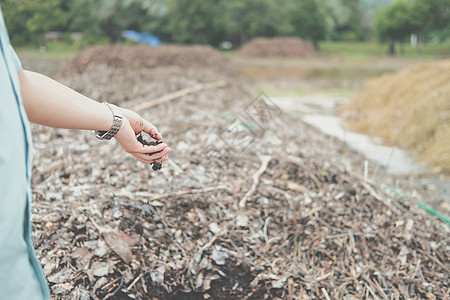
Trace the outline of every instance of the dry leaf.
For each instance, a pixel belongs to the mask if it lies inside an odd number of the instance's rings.
[[[126,263],[130,263],[133,257],[131,249],[128,243],[128,239],[124,239],[119,236],[116,232],[107,232],[103,234],[103,236],[107,245],[123,259]]]

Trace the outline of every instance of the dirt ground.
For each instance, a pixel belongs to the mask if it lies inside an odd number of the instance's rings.
[[[96,99],[134,108],[170,93],[207,83],[226,81],[226,86],[191,93],[139,112],[156,125],[173,151],[161,170],[156,172],[124,153],[115,141],[106,142],[95,139],[92,133],[33,126],[34,150],[33,191],[33,240],[55,299],[448,299],[450,266],[449,225],[419,208],[414,202],[424,200],[422,191],[411,189],[407,182],[388,176],[377,166],[369,162],[366,166],[362,157],[350,151],[341,143],[304,124],[295,115],[279,110],[265,94],[253,94],[234,73],[198,66],[184,67],[121,68],[99,65],[88,73],[53,76],[76,90]]]

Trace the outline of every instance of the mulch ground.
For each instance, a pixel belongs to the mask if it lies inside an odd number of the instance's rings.
[[[364,160],[339,142],[312,129],[287,112],[282,112],[264,95],[250,95],[232,78],[215,70],[170,67],[123,69],[98,65],[93,71],[59,78],[62,82],[95,99],[132,107],[190,86],[223,79],[229,81],[226,87],[192,93],[140,112],[160,129],[164,140],[174,150],[158,172],[128,156],[115,141],[99,141],[89,132],[54,129],[33,125],[34,146],[33,209],[33,240],[55,299],[447,299],[449,295],[449,225],[419,209],[413,202],[421,199],[417,191],[403,190],[402,183],[385,175],[379,167],[370,164],[364,177]],[[382,180],[384,187],[390,186],[408,195],[408,199],[401,199],[378,184]]]

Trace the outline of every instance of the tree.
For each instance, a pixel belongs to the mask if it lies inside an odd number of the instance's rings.
[[[167,13],[166,0],[65,0],[62,1],[66,1],[67,13],[70,17],[70,22],[69,31],[78,31],[83,33],[87,39],[97,41],[102,38],[106,37],[113,43],[120,41],[122,31],[127,29],[139,31],[150,31],[156,33],[153,31],[161,30],[162,16]],[[155,25],[155,21],[160,22]]]
[[[368,36],[367,33],[368,30],[365,18],[363,7],[362,0],[333,0],[331,1],[323,1],[319,4],[323,5],[323,9],[327,23],[333,29],[329,31],[329,38],[333,40],[366,40]]]
[[[415,18],[413,2],[408,2],[401,0],[397,0],[378,12],[375,17],[375,24],[377,32],[381,39],[389,39],[389,46],[388,53],[391,55],[395,55],[395,43],[404,39],[412,33],[417,31],[420,25],[419,21]]]
[[[419,43],[422,36],[439,31],[448,32],[450,31],[450,0],[414,0],[413,5],[413,10],[414,18],[418,24],[417,33],[419,37]]]
[[[432,28],[437,29],[442,29],[450,26],[450,0],[414,0],[414,8],[417,17],[421,18],[421,22],[424,27]]]
[[[172,40],[181,43],[207,43],[215,46],[225,40],[231,41],[235,45],[239,45],[246,42],[255,37],[268,37],[293,32],[290,27],[288,15],[283,9],[287,4],[280,5],[279,1],[275,0],[251,0],[241,1],[211,0],[207,1],[201,0],[168,0],[168,27],[172,34]]]
[[[146,10],[141,6],[144,1],[130,0],[125,1],[117,0],[102,0],[90,1],[93,6],[94,12],[94,18],[100,22],[101,31],[109,38],[110,42],[115,43],[120,40],[122,31],[128,29],[138,29],[142,19],[147,17]]]
[[[297,34],[302,38],[310,40],[313,44],[316,49],[318,49],[318,41],[325,39],[326,29],[326,21],[325,16],[318,3],[316,0],[298,0],[294,2],[294,6],[292,10],[291,21],[296,30]]]
[[[222,41],[224,33],[223,4],[226,1],[220,0],[210,0],[206,1],[202,0],[168,0],[168,28],[172,35],[172,39],[179,43],[197,43],[218,45]]]
[[[62,26],[68,22],[67,15],[61,10],[61,0],[3,0],[1,3],[4,16],[10,35],[13,44],[23,45],[31,42],[36,43],[42,43],[43,34],[50,30],[54,30],[60,26]]]
[[[225,8],[225,26],[227,38],[237,44],[242,44],[255,37],[271,37],[276,35],[283,31],[283,27],[289,22],[282,10],[287,4],[280,5],[279,1],[273,0],[248,0],[244,1],[227,1]]]

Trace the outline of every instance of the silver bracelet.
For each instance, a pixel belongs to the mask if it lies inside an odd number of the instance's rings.
[[[103,102],[111,111],[113,115],[113,124],[111,128],[107,131],[103,131],[95,130],[93,131],[95,135],[98,139],[105,140],[109,140],[117,134],[121,127],[123,118],[121,115],[115,114],[110,104],[106,102]]]

